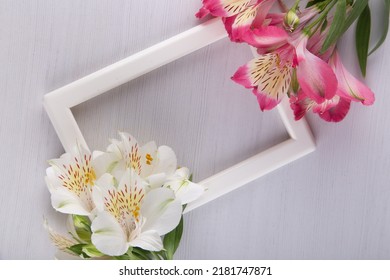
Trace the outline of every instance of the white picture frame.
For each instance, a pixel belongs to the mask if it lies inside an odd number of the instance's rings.
[[[91,74],[87,76],[49,93],[44,96],[44,106],[60,140],[65,150],[70,151],[78,142],[88,148],[88,146],[72,113],[71,108],[160,67],[222,39],[228,37],[220,19],[216,18],[208,21],[182,33]],[[314,151],[315,143],[310,129],[305,119],[295,121],[286,97],[278,106],[279,113],[289,135],[289,139],[270,148],[204,180],[199,183],[205,186],[208,190],[201,198],[187,206],[186,212],[190,211],[225,194],[234,190],[258,178]]]

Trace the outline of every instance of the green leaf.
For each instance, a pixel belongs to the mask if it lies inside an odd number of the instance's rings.
[[[325,19],[321,27],[321,33],[324,32],[328,25],[328,21],[329,20]]]
[[[347,17],[343,26],[341,34],[344,34],[349,28],[352,24],[361,14],[365,8],[368,4],[368,0],[356,0],[353,6],[351,11]]]
[[[128,250],[128,254],[130,257],[130,259],[141,260],[149,260],[153,259],[153,256],[151,256],[151,252],[137,247],[133,247],[132,251],[130,253]]]
[[[369,53],[369,55],[370,55],[376,51],[385,41],[388,33],[389,27],[390,6],[390,0],[384,0],[384,3],[385,7],[382,11],[384,14],[383,19],[384,17],[384,21],[382,24],[382,33],[381,37],[375,46]]]
[[[332,22],[327,36],[322,47],[321,52],[324,53],[331,45],[335,44],[342,34],[342,27],[343,27],[346,15],[346,0],[338,0],[333,20]]]
[[[74,245],[70,247],[68,247],[68,251],[69,250],[74,253],[78,256],[84,257],[85,258],[89,258],[89,256],[83,252],[83,247],[87,244],[77,244],[75,245]]]
[[[371,15],[369,5],[368,7],[368,3],[366,7],[362,12],[358,20],[356,28],[356,46],[357,54],[361,71],[364,77],[366,74],[366,70],[368,54],[369,42],[370,38],[371,22]]]
[[[168,233],[164,236],[163,244],[166,251],[166,255],[168,260],[172,260],[174,254],[179,246],[183,231],[183,215],[178,225],[175,229]]]
[[[130,259],[129,255],[125,254],[124,255],[118,256],[114,256],[114,259],[119,260],[130,260]]]

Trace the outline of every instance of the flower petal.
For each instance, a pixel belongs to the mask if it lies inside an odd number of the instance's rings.
[[[114,178],[111,174],[107,173],[106,173],[101,176],[100,177],[95,183],[95,185],[100,186],[113,186],[114,184]]]
[[[174,173],[177,168],[177,160],[176,156],[174,152],[170,147],[166,146],[160,146],[158,149],[157,155],[158,159],[158,162],[153,171],[154,174],[162,173],[166,173],[168,176]]]
[[[374,103],[375,99],[374,93],[365,85],[353,76],[344,66],[336,50],[330,59],[330,64],[335,72],[336,76],[338,77],[339,95],[349,100],[360,102],[365,105],[371,105]]]
[[[150,176],[146,179],[148,183],[150,188],[153,189],[159,187],[161,187],[165,182],[167,177],[165,173],[157,173],[159,174],[154,174]]]
[[[107,172],[111,172],[116,166],[120,160],[122,158],[118,157],[115,153],[96,151],[93,152],[92,160],[92,164],[94,168],[96,175],[97,179],[98,178]]]
[[[201,8],[200,8],[198,12],[195,15],[196,17],[201,19],[202,18],[208,15],[210,12],[209,10],[203,7]]]
[[[157,162],[156,163],[157,157],[157,152],[158,150],[155,142],[150,142],[141,147],[141,167],[142,165],[141,177],[145,178],[153,173],[153,170]]]
[[[107,173],[100,177],[96,182],[96,185],[92,194],[92,198],[95,205],[97,211],[104,211],[105,205],[104,201],[104,197],[110,197],[109,193],[115,190],[114,183],[114,178],[111,174],[107,174]]]
[[[290,101],[290,106],[294,113],[295,119],[295,120],[299,120],[304,117],[304,116],[308,110],[309,111],[316,103],[307,97],[301,89],[296,96],[291,94]]]
[[[324,102],[327,103],[331,103],[329,104],[320,104],[315,107],[313,107],[313,112],[318,113],[321,118],[329,122],[339,122],[343,120],[346,116],[350,108],[350,105],[351,101],[347,99],[337,96],[335,96],[332,100]]]
[[[182,180],[183,179],[189,179],[190,175],[190,172],[188,168],[184,167],[177,169],[175,173],[170,179]]]
[[[46,174],[45,181],[50,192],[58,187],[62,185],[62,182],[58,177],[53,167],[51,166],[46,169]]]
[[[141,248],[145,250],[154,251],[159,251],[163,250],[163,244],[160,236],[157,232],[153,230],[149,230],[149,231],[142,232],[133,240],[128,244],[133,247],[137,247]]]
[[[120,182],[118,186],[113,205],[113,213],[115,213],[117,219],[131,219],[131,217],[137,220],[139,217],[139,212],[143,200],[145,195],[145,181],[141,179],[137,173],[132,169],[127,169]],[[106,203],[106,209],[108,210],[109,203]],[[110,193],[107,194],[110,195]]]
[[[242,39],[243,35],[249,31],[251,27],[253,22],[256,17],[258,9],[258,5],[251,5],[246,9],[238,14],[234,16],[223,18],[223,22],[231,40],[237,42],[242,42],[243,40]]]
[[[176,197],[180,200],[182,205],[188,204],[189,203],[199,198],[204,192],[204,187],[202,186],[189,181],[175,181],[177,182],[173,182],[169,185],[172,190],[174,190]]]
[[[309,51],[323,60],[327,62],[334,51],[335,47],[336,44],[331,45],[324,53],[320,52],[324,44],[326,38],[330,27],[330,23],[328,23],[328,27],[324,30],[320,30],[322,29],[317,30],[309,40],[308,38],[307,48]]]
[[[146,221],[142,228],[142,231],[155,230],[159,235],[163,235],[171,231],[178,225],[181,218],[182,212],[182,207],[180,201],[176,199],[173,191],[165,188],[159,188],[151,190],[145,197],[141,208],[141,212],[142,216],[146,218]]]
[[[107,152],[115,154],[116,157],[120,159],[123,159],[123,153],[124,147],[123,142],[119,141],[116,139],[110,139],[111,144],[107,147]]]
[[[270,48],[275,49],[281,46],[286,43],[289,36],[286,31],[278,27],[274,26],[265,26],[246,32],[241,35],[243,41],[254,47],[259,48],[265,48],[269,49]]]
[[[214,16],[221,17],[229,17],[237,14],[245,10],[252,0],[203,0],[203,6],[196,15],[199,19],[203,17],[210,13]]]
[[[257,59],[253,59],[248,63],[247,64],[240,67],[235,73],[232,77],[231,79],[237,83],[245,87],[246,88],[253,88],[256,86],[255,82],[256,82],[254,74],[255,74],[254,71],[259,68],[256,65],[256,63]]]
[[[83,201],[78,196],[64,188],[59,187],[52,190],[51,193],[51,199],[52,207],[58,211],[62,213],[68,214],[85,215],[89,215],[90,211]]]
[[[189,176],[190,176],[188,168],[183,167],[177,170],[174,175],[170,177],[163,187],[171,188],[174,192],[176,197],[180,200],[182,205],[187,204],[195,200],[201,196],[204,192],[204,187],[189,181]]]
[[[264,0],[256,2],[259,4],[258,12],[257,14],[254,22],[253,25],[254,28],[258,28],[265,25],[271,24],[272,20],[273,19],[268,19],[269,12],[276,1],[277,0]]]
[[[323,119],[329,122],[338,122],[344,119],[348,112],[350,107],[350,101],[337,95],[335,95],[332,99],[324,101],[323,103],[318,104],[307,96],[301,89],[296,96],[292,95],[290,98],[290,105],[294,112],[295,118],[297,120],[301,119],[307,111],[311,110],[319,115]]]
[[[279,104],[280,100],[279,101],[271,98],[265,94],[254,92],[256,94],[258,103],[261,110],[263,111],[270,110],[274,108]]]
[[[274,108],[286,94],[290,86],[291,80],[291,73],[292,67],[289,62],[284,62],[284,66],[280,61],[279,55],[275,53],[270,53],[268,54],[262,55],[252,60],[245,65],[239,68],[232,78],[236,82],[248,88],[253,88],[253,92],[257,97],[261,110],[268,110]]]
[[[126,237],[121,226],[119,225],[117,221],[113,216],[106,212],[100,212],[97,216],[93,221],[91,226],[92,232],[91,238],[92,242],[99,251],[105,254],[112,256],[118,256],[123,254],[127,252],[129,246],[126,241]]]
[[[92,155],[86,149],[81,146],[78,146],[73,149],[73,153],[65,153],[58,159],[49,160],[51,167],[46,170],[47,176],[46,180],[49,190],[52,195],[52,203],[54,208],[61,212],[72,214],[76,214],[81,212],[85,214],[86,210],[89,214],[94,208],[91,197],[91,193],[93,189],[96,178],[96,173],[91,163]],[[77,213],[73,213],[72,211],[77,211]]]
[[[121,132],[120,135],[123,145],[122,155],[125,162],[125,164],[126,168],[130,168],[134,169],[137,173],[139,175],[141,174],[142,170],[141,153],[140,148],[136,139],[131,135],[127,133]]]
[[[297,77],[300,85],[302,89],[305,93],[307,95],[317,103],[321,103],[328,99],[332,99],[335,94],[337,89],[338,83],[337,79],[332,69],[328,64],[318,57],[309,52],[306,48],[307,41],[307,37],[303,38],[297,48],[298,65],[297,70]]]

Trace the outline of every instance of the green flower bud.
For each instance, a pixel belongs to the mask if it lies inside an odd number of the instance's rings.
[[[296,15],[295,9],[292,9],[288,11],[284,18],[284,25],[285,29],[291,32],[293,32],[299,24],[300,20],[297,14]]]
[[[90,227],[91,225],[91,223],[88,217],[84,216],[76,215],[72,215],[73,221],[74,229],[76,233],[78,238],[85,242],[90,242],[91,240],[91,234],[92,232]]]
[[[82,247],[82,252],[86,254],[87,255],[92,258],[97,258],[102,257],[105,255],[99,251],[93,244],[87,244]]]
[[[89,229],[91,223],[88,217],[79,215],[72,215],[73,221],[75,228],[78,228]]]

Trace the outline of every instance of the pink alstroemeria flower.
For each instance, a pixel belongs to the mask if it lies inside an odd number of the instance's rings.
[[[335,96],[331,100],[326,100],[322,103],[318,103],[313,100],[303,91],[299,91],[297,96],[292,95],[290,99],[291,108],[293,109],[296,121],[297,120],[301,119],[307,111],[311,110],[315,113],[318,113],[321,118],[329,122],[338,122],[344,119],[348,112],[352,101],[360,102],[364,105],[370,105],[374,103],[375,99],[374,93],[366,86],[347,71],[343,65],[336,50],[335,49],[329,60],[329,64],[336,74],[338,78],[338,85]]]
[[[299,19],[297,24],[292,31],[290,25],[290,35],[283,39],[281,35],[276,33],[272,36],[263,36],[259,27],[255,24],[255,29],[251,32],[247,32],[243,37],[247,43],[255,47],[260,56],[252,60],[245,65],[239,68],[232,78],[236,82],[248,88],[253,89],[253,92],[257,97],[261,110],[269,110],[275,107],[289,91],[293,72],[293,68],[296,68],[296,75],[301,87],[309,97],[319,103],[321,103],[334,97],[337,87],[337,80],[333,71],[327,63],[307,49],[308,45],[308,36],[302,30],[306,22],[313,18],[318,12],[317,7],[311,7],[300,12],[296,15]],[[267,14],[264,22],[268,22],[275,26],[268,26],[267,32],[272,32],[272,27],[278,29],[285,28],[286,23],[285,21],[286,13],[281,13],[277,14]],[[268,38],[278,38],[282,40],[272,40]],[[313,45],[313,40],[309,42]]]
[[[308,39],[307,35],[300,33],[296,33],[289,43],[270,52],[266,53],[261,53],[265,50],[260,49],[260,56],[252,60],[245,65],[239,68],[232,78],[236,82],[247,88],[252,88],[254,93],[257,97],[261,111],[273,109],[289,91],[292,78],[293,68],[296,68],[297,78],[301,88],[310,99],[314,100],[318,105],[333,98],[336,92],[338,83],[335,74],[329,65],[324,61],[307,50],[307,45]]]
[[[271,20],[265,18],[276,0],[203,0],[203,6],[196,15],[199,19],[210,13],[214,16],[221,17],[231,40],[235,42],[248,42],[244,37],[249,33],[255,32],[259,42],[256,44],[261,44],[262,48],[282,42],[287,41],[288,35],[282,28],[270,25]]]

